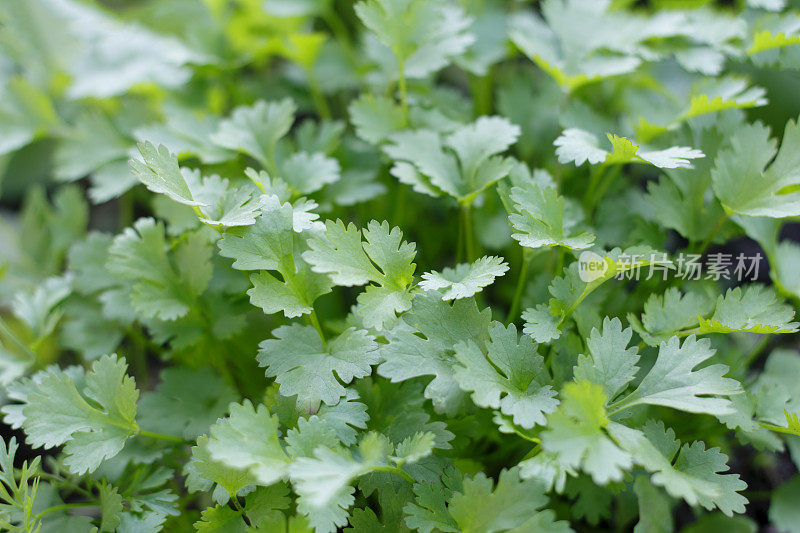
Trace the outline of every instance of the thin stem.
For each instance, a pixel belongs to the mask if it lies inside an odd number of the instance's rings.
[[[98,502],[83,502],[64,504],[59,505],[48,508],[33,516],[31,520],[37,520],[46,515],[54,512],[76,508],[86,507],[99,506]]]
[[[402,183],[398,181],[395,193],[395,204],[393,220],[394,225],[402,228],[403,224],[403,217],[406,207],[406,199],[407,193],[406,188]]]
[[[238,500],[238,498],[235,494],[231,499],[233,505],[240,514],[243,514],[245,510],[244,509],[241,504]]]
[[[316,330],[322,340],[323,344],[326,344],[326,339],[322,327],[315,310],[312,307],[311,315],[310,313],[309,320],[312,325]]]
[[[306,68],[306,75],[313,102],[316,110],[319,117],[325,120],[330,120],[332,115],[326,99],[322,91],[316,76],[313,72],[312,67]]]
[[[726,210],[719,219],[715,225],[711,230],[701,245],[697,252],[697,253],[702,255],[710,245],[713,239],[718,232],[727,220],[730,215]]]
[[[600,182],[605,169],[605,163],[602,163],[593,168],[590,174],[589,184],[586,189],[583,200],[583,204],[586,211],[590,211],[589,207],[592,205],[595,192]]]
[[[511,323],[517,316],[522,294],[524,291],[525,285],[531,261],[531,255],[527,249],[523,249],[523,260],[516,287],[515,292],[510,309],[506,318],[506,324]]]
[[[409,114],[407,98],[407,83],[405,75],[405,61],[398,59],[398,71],[399,77],[398,82],[400,95],[403,124],[404,127],[408,125],[408,114]]]
[[[184,439],[180,437],[147,431],[145,430],[139,430],[138,434],[142,436],[165,441],[181,444],[191,444],[191,442]]]
[[[476,116],[491,115],[492,105],[492,96],[491,71],[485,75],[481,76],[470,75],[470,85],[473,97],[474,105],[474,111]]]
[[[328,7],[321,12],[321,17],[334,34],[336,40],[343,48],[351,64],[355,65],[357,62],[357,58],[350,34],[344,23],[338,15],[335,9]]]
[[[459,227],[458,228],[458,234],[456,256],[456,263],[460,262],[464,256],[465,237],[464,222],[464,213],[462,209],[459,209],[458,220]]]
[[[763,335],[763,338],[758,342],[754,348],[742,362],[742,368],[747,368],[752,365],[767,348],[772,340],[772,337],[769,335]]]
[[[464,227],[466,251],[466,257],[468,262],[473,262],[476,258],[476,246],[474,240],[474,233],[472,224],[471,209],[470,205],[466,204],[462,204],[462,209],[464,216]]]
[[[385,465],[387,466],[380,466],[374,467],[374,471],[380,471],[394,473],[400,476],[408,482],[412,484],[415,483],[415,479],[407,473],[401,469],[397,467],[391,466]]]
[[[37,354],[12,331],[7,325],[4,320],[0,316],[0,333],[14,344],[21,350],[34,362],[37,358]]]

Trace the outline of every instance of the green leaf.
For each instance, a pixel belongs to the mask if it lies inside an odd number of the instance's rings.
[[[195,200],[186,180],[179,167],[177,157],[173,154],[163,145],[155,146],[148,141],[137,144],[142,160],[131,159],[129,163],[134,174],[150,191],[166,195],[173,200],[182,204],[190,206],[199,206],[206,205],[202,202]]]
[[[781,485],[773,492],[769,509],[769,516],[770,522],[777,530],[792,533],[797,532],[800,521],[800,511],[796,504],[800,496],[800,476],[796,475]]]
[[[401,181],[414,186],[416,190],[435,197],[443,192],[469,205],[478,194],[508,174],[512,166],[511,160],[498,155],[515,143],[520,133],[519,127],[502,117],[493,116],[480,118],[473,123],[461,126],[449,135],[443,138],[436,132],[428,130],[402,131],[389,137],[390,142],[383,150],[396,162],[391,171]]]
[[[164,226],[150,218],[142,218],[115,238],[109,252],[107,268],[121,279],[133,281],[130,301],[137,312],[146,318],[157,317],[162,320],[173,320],[185,316],[196,303],[196,298],[205,291],[212,274],[211,249],[209,244],[201,234],[193,234],[173,251],[174,265],[167,253],[168,246],[164,236]]]
[[[209,426],[226,413],[228,404],[236,400],[239,396],[221,377],[208,368],[196,369],[176,367],[166,369],[160,373],[160,382],[154,391],[144,393],[139,404],[139,423],[142,428],[153,432],[182,436],[188,439],[193,439],[206,432]]]
[[[328,274],[334,283],[345,286],[355,286],[373,283],[358,298],[360,308],[357,312],[366,326],[380,328],[395,318],[395,314],[409,310],[412,297],[410,291],[416,266],[413,261],[416,253],[415,245],[402,240],[404,234],[397,228],[389,229],[388,223],[371,221],[363,232],[365,243],[361,240],[362,231],[352,224],[346,226],[339,220],[326,222],[325,236],[315,236],[308,241],[309,250],[303,253],[303,259],[309,263],[314,272]]]
[[[249,469],[230,466],[226,460],[214,460],[208,449],[209,438],[205,435],[201,435],[197,440],[197,445],[192,447],[191,457],[184,467],[183,472],[186,477],[185,483],[187,490],[191,493],[202,491],[210,491],[213,486],[212,496],[218,504],[223,505],[233,498],[244,488],[255,484],[260,480]]]
[[[508,265],[501,257],[485,256],[470,264],[459,264],[454,268],[446,268],[440,273],[435,271],[423,273],[419,286],[426,291],[447,289],[442,294],[442,300],[451,300],[469,297],[479,292],[485,287],[493,283],[496,277],[502,276],[508,269]]]
[[[211,138],[217,144],[228,149],[241,151],[254,158],[271,171],[275,173],[275,149],[278,141],[288,133],[295,119],[296,105],[289,97],[280,101],[268,102],[260,100],[249,106],[241,106],[234,109],[229,118],[220,121],[218,130]]]
[[[357,16],[366,27],[374,33],[381,45],[391,49],[402,72],[409,78],[422,78],[445,67],[451,59],[463,53],[474,40],[473,36],[466,32],[472,22],[458,6],[434,0],[364,0],[354,5]]]
[[[311,313],[315,299],[329,292],[332,285],[326,276],[314,273],[300,255],[304,248],[302,238],[294,232],[295,212],[290,204],[281,202],[275,195],[267,197],[262,215],[258,217],[252,226],[226,231],[218,243],[220,255],[234,259],[233,268],[240,270],[260,270],[249,277],[254,287],[247,291],[252,304],[260,307],[269,314],[281,311],[289,318]],[[271,270],[280,274],[280,278],[273,275]]]
[[[656,362],[635,390],[630,394],[616,401],[610,408],[615,412],[637,405],[644,404],[665,406],[689,412],[722,415],[734,413],[728,396],[743,393],[741,384],[734,379],[723,377],[729,369],[725,364],[715,364],[695,370],[694,368],[715,355],[708,339],[697,340],[694,335],[690,335],[681,343],[679,338],[675,336],[660,344]]]
[[[637,475],[634,481],[633,488],[637,496],[639,512],[639,520],[634,529],[634,533],[668,533],[675,531],[672,516],[671,502],[665,494],[651,483],[649,477],[645,475]]]
[[[443,479],[444,487],[439,488],[424,484],[414,485],[415,502],[405,506],[406,522],[408,526],[424,533],[429,533],[435,529],[442,532],[479,531],[489,533],[505,531],[519,531],[566,532],[571,531],[566,523],[554,521],[555,515],[551,510],[540,511],[547,501],[540,484],[532,480],[520,481],[518,469],[502,470],[496,485],[482,473],[467,477],[462,481],[451,474]]]
[[[365,331],[349,328],[337,337],[325,344],[313,327],[294,324],[280,327],[272,332],[276,338],[261,342],[258,360],[260,365],[266,367],[266,374],[280,384],[280,393],[285,396],[298,395],[298,403],[315,410],[321,401],[332,406],[347,393],[342,383],[348,384],[355,378],[360,378],[370,374],[372,370],[371,365],[377,364],[380,360],[374,338]]]
[[[598,485],[604,485],[611,481],[618,481],[622,479],[624,471],[632,467],[632,459],[630,455],[618,447],[608,436],[606,428],[612,423],[608,418],[604,407],[607,399],[602,387],[586,381],[566,383],[561,392],[561,404],[557,410],[548,416],[546,429],[541,433],[541,443],[543,450],[554,455],[563,467],[585,471]]]
[[[326,156],[319,152],[311,154],[301,151],[293,154],[281,163],[281,176],[284,181],[301,194],[309,194],[317,191],[329,184],[337,182],[340,178],[340,166],[337,160]]]
[[[290,460],[282,448],[278,438],[278,417],[270,414],[266,406],[260,405],[255,409],[248,399],[241,404],[233,404],[230,408],[230,414],[227,418],[219,419],[209,432],[209,437],[205,448],[212,460],[234,469],[249,472],[260,484],[269,485],[277,482],[286,476]]]
[[[769,137],[770,129],[760,123],[745,125],[734,132],[729,139],[729,147],[719,151],[712,174],[714,192],[727,211],[750,216],[759,216],[782,218],[800,215],[800,159],[792,147],[800,143],[800,127],[796,121],[789,121],[784,132],[781,149],[777,151],[777,142]]]
[[[683,293],[678,289],[673,287],[666,290],[663,295],[651,294],[644,304],[644,311],[639,322],[633,314],[628,316],[629,321],[637,332],[649,346],[657,346],[660,342],[668,340],[675,332],[698,325],[698,315],[708,315],[714,307],[712,301],[700,292],[691,292]]]
[[[349,104],[348,110],[350,117],[350,121],[355,127],[357,135],[363,140],[376,145],[382,143],[392,134],[402,129],[404,124],[404,118],[402,108],[391,99],[384,96],[376,96],[369,94],[363,94]]]
[[[671,429],[665,429],[662,422],[648,421],[640,431],[617,425],[611,429],[612,434],[621,446],[633,456],[636,462],[652,473],[651,482],[666,489],[671,496],[684,499],[690,506],[700,505],[708,510],[719,509],[729,517],[734,513],[744,513],[747,499],[738,492],[746,488],[747,484],[740,480],[738,474],[721,474],[729,469],[726,463],[728,458],[717,448],[706,449],[704,443],[699,441],[681,446]]]
[[[564,220],[565,199],[559,195],[554,187],[541,187],[532,183],[522,188],[518,187],[511,188],[511,195],[516,213],[509,214],[509,221],[516,232],[511,235],[523,246],[534,249],[552,246],[562,246],[568,249],[575,250],[589,248],[593,243],[596,237],[588,233],[570,234],[578,220]]]
[[[698,333],[727,333],[737,331],[761,333],[795,333],[800,325],[796,322],[790,322],[794,316],[794,311],[791,306],[783,303],[779,300],[772,289],[761,285],[748,285],[744,291],[739,287],[728,290],[724,296],[720,295],[717,300],[713,315],[708,319],[699,317],[699,324]]]
[[[592,328],[590,336],[586,341],[588,354],[579,355],[574,371],[574,376],[577,381],[585,380],[594,383],[603,387],[606,397],[611,400],[621,393],[634,378],[639,369],[636,364],[640,358],[637,347],[628,347],[632,336],[632,328],[622,329],[621,321],[617,318],[611,319],[607,317],[603,319],[602,332],[596,328]]]
[[[455,357],[459,363],[454,370],[455,379],[463,390],[470,392],[473,400],[479,406],[500,410],[504,414],[512,417],[515,424],[527,429],[545,424],[545,415],[555,410],[558,405],[550,376],[544,365],[544,359],[537,351],[535,344],[527,337],[518,338],[516,327],[512,324],[506,328],[495,322],[489,329],[489,339],[485,354],[474,342],[462,343],[455,346]]]
[[[691,160],[704,157],[703,151],[683,146],[675,146],[661,150],[641,150],[641,146],[626,138],[611,134],[606,135],[612,146],[612,151],[601,148],[598,138],[590,132],[576,128],[571,128],[563,131],[561,135],[554,143],[559,162],[563,164],[574,162],[578,167],[587,161],[593,165],[601,163],[606,164],[644,163],[660,168],[672,169],[677,168],[692,168]]]
[[[194,523],[195,530],[199,533],[245,533],[249,530],[239,512],[226,506],[209,507],[201,512],[201,520]]]
[[[454,346],[461,342],[472,342],[482,350],[486,347],[491,316],[489,308],[480,312],[473,298],[456,300],[451,304],[443,301],[438,293],[432,291],[415,296],[412,309],[403,316],[402,321],[385,335],[389,343],[380,348],[385,359],[378,368],[379,374],[395,382],[408,380],[415,377],[431,375],[435,376],[425,389],[425,397],[432,400],[435,408],[440,412],[455,413],[461,405],[463,398],[453,374],[453,367],[455,363]]]
[[[71,472],[78,474],[94,471],[105,460],[115,456],[121,451],[127,439],[138,432],[135,416],[137,411],[136,402],[139,396],[134,379],[126,374],[127,365],[124,358],[118,358],[114,355],[107,355],[96,361],[84,378],[84,386],[80,392],[74,381],[68,374],[54,368],[45,371],[33,382],[22,409],[22,426],[27,436],[27,441],[31,446],[50,448],[64,444],[65,464]]]

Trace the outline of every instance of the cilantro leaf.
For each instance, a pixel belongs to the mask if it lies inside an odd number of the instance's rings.
[[[263,341],[260,345],[258,360],[260,365],[266,367],[267,376],[274,377],[280,385],[281,394],[288,396],[297,395],[300,404],[316,409],[321,401],[332,406],[347,393],[342,383],[350,383],[354,378],[363,377],[371,373],[371,365],[376,364],[380,361],[374,337],[361,330],[350,328],[326,344],[313,327],[294,324],[276,329],[273,334],[276,338]]]
[[[507,175],[512,167],[511,160],[498,155],[509,148],[518,138],[521,129],[504,118],[496,117],[482,117],[473,123],[461,126],[449,135],[443,138],[436,132],[429,130],[401,131],[389,137],[389,143],[383,149],[396,162],[391,172],[399,179],[412,185],[421,192],[434,196],[445,193],[468,205],[482,191]]]
[[[139,394],[132,377],[126,375],[127,365],[124,358],[118,358],[114,355],[107,355],[96,361],[83,380],[84,387],[80,391],[71,376],[54,368],[45,371],[32,383],[21,411],[23,419],[22,426],[32,447],[50,448],[64,444],[65,463],[73,473],[81,474],[94,471],[104,460],[113,457],[121,451],[127,439],[139,431],[135,419]]]
[[[155,146],[148,141],[138,144],[142,160],[131,159],[129,163],[135,175],[149,190],[166,195],[173,200],[182,204],[190,206],[200,206],[205,205],[202,201],[195,200],[183,174],[179,166],[177,157],[173,154],[163,145]]]
[[[455,300],[452,304],[443,301],[438,293],[431,291],[415,296],[411,310],[403,315],[401,322],[385,334],[389,344],[380,347],[384,360],[377,369],[379,374],[394,381],[403,381],[419,376],[431,375],[435,376],[425,389],[425,397],[432,400],[435,408],[440,412],[453,413],[457,411],[463,399],[453,375],[453,367],[455,363],[454,346],[459,343],[471,341],[483,351],[486,345],[491,317],[489,309],[479,311],[477,304],[471,299]]]
[[[689,147],[675,146],[662,150],[641,150],[641,146],[626,138],[611,134],[606,135],[612,146],[611,152],[599,146],[599,140],[592,133],[576,128],[571,128],[563,131],[561,135],[554,143],[559,162],[563,164],[573,162],[578,166],[587,161],[591,164],[614,164],[637,163],[649,164],[659,168],[673,169],[678,168],[692,168],[691,160],[704,157],[703,152]]]
[[[232,404],[228,418],[220,419],[211,427],[205,448],[210,458],[232,468],[250,472],[260,484],[270,485],[285,477],[290,460],[282,448],[279,439],[277,416],[271,415],[264,404],[254,408],[250,401],[246,400],[241,404]]]
[[[595,237],[588,233],[570,234],[578,220],[564,220],[565,199],[557,194],[556,188],[548,187],[541,187],[532,183],[522,188],[517,187],[511,188],[511,196],[516,212],[509,215],[509,221],[516,232],[511,235],[522,245],[534,249],[549,246],[561,246],[574,250],[589,248],[593,244]]]
[[[289,318],[311,313],[315,299],[330,291],[331,286],[328,277],[314,273],[300,255],[303,245],[302,238],[294,232],[295,212],[290,203],[281,203],[276,195],[266,197],[264,210],[252,226],[227,231],[218,242],[220,255],[234,259],[233,268],[246,271],[259,270],[249,276],[253,286],[248,292],[252,303],[269,314],[281,311]],[[280,278],[273,275],[273,271],[280,274]]]
[[[352,224],[346,226],[340,221],[327,221],[325,235],[312,237],[308,242],[309,250],[303,253],[303,259],[309,263],[314,272],[328,274],[336,285],[353,286],[374,283],[358,296],[359,307],[358,312],[367,327],[381,327],[400,313],[410,308],[412,296],[410,292],[415,266],[413,262],[416,252],[414,244],[402,240],[404,234],[397,228],[389,229],[388,223],[370,222],[363,232],[365,243],[361,239],[362,231]]]
[[[554,455],[562,466],[583,471],[590,475],[597,484],[603,485],[611,481],[622,480],[623,472],[631,467],[633,462],[631,456],[617,445],[607,434],[607,427],[612,423],[608,418],[604,407],[607,399],[602,387],[586,381],[568,382],[561,391],[561,404],[557,410],[548,416],[546,429],[541,433],[542,449]]]
[[[681,446],[671,429],[665,429],[663,423],[650,421],[643,426],[642,431],[634,430],[617,425],[611,430],[617,440],[623,448],[630,452],[636,462],[652,473],[651,482],[656,485],[664,487],[668,493],[674,497],[682,498],[691,505],[700,505],[709,510],[717,508],[727,515],[744,512],[747,499],[737,492],[746,489],[747,484],[740,480],[738,474],[721,474],[729,469],[726,463],[727,457],[717,448],[706,449],[704,443],[699,441]]]
[[[228,404],[234,401],[238,396],[232,388],[220,377],[207,368],[195,369],[178,367],[165,369],[160,376],[161,380],[155,391],[144,393],[139,404],[139,424],[144,429],[166,434],[178,434],[188,439],[195,438],[206,431],[208,427],[227,411]]]
[[[296,111],[296,105],[291,99],[287,98],[280,101],[266,103],[262,100],[257,101],[251,106],[241,106],[234,109],[229,118],[220,121],[218,130],[211,138],[217,144],[228,149],[241,151],[253,157],[272,172],[276,172],[275,163],[275,151],[278,141],[288,133],[294,121],[294,115]]]
[[[660,405],[690,412],[725,415],[733,412],[728,396],[742,393],[741,384],[734,379],[723,377],[728,370],[727,365],[715,364],[695,370],[696,366],[711,358],[715,352],[711,347],[708,339],[697,340],[694,335],[690,335],[681,343],[679,338],[675,336],[660,344],[657,358],[655,364],[632,393],[614,403],[611,407],[615,411],[641,404]]]
[[[538,354],[535,344],[527,337],[518,338],[516,327],[512,324],[506,328],[495,322],[489,329],[489,341],[486,345],[486,354],[473,342],[457,344],[455,348],[455,358],[459,363],[454,370],[455,379],[463,390],[471,392],[472,399],[479,406],[496,409],[513,418],[514,423],[524,428],[531,428],[545,423],[545,415],[555,410],[558,404],[551,386],[551,379],[544,365],[544,359]]]
[[[446,289],[442,294],[442,299],[451,300],[469,297],[481,291],[481,289],[493,283],[496,277],[501,276],[509,269],[508,265],[501,257],[485,256],[470,264],[459,264],[454,268],[446,268],[440,273],[435,271],[422,274],[422,280],[418,285],[425,291],[434,290],[439,291]]]
[[[375,34],[380,44],[391,50],[404,75],[411,78],[422,78],[445,67],[452,58],[461,54],[474,41],[474,37],[466,31],[471,23],[471,19],[466,16],[461,8],[447,3],[434,0],[364,0],[354,5],[357,16],[366,27]],[[403,25],[397,24],[397,20],[403,20]]]
[[[611,319],[607,317],[603,319],[602,331],[593,327],[589,337],[586,342],[588,353],[579,356],[574,371],[575,379],[579,381],[584,380],[602,386],[608,399],[613,400],[634,378],[638,370],[636,364],[639,359],[638,348],[628,346],[632,337],[632,328],[622,329],[621,321],[617,318]]]
[[[800,182],[797,176],[800,161],[791,147],[800,142],[800,127],[796,121],[788,121],[784,134],[781,149],[777,151],[777,142],[770,138],[768,128],[759,123],[744,126],[736,130],[729,139],[729,146],[718,153],[712,173],[712,182],[715,193],[727,211],[750,216],[781,218],[800,215],[800,193],[797,189]]]

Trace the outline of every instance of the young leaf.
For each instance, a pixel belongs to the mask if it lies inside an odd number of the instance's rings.
[[[589,233],[571,234],[571,231],[578,220],[564,220],[565,199],[557,194],[557,189],[550,187],[540,187],[535,184],[530,184],[522,188],[517,187],[511,188],[511,195],[516,213],[509,214],[509,221],[516,232],[511,235],[523,246],[535,249],[542,247],[561,246],[573,250],[578,250],[588,248],[593,244],[595,237]]]
[[[704,157],[703,152],[689,147],[675,146],[662,150],[641,150],[641,146],[626,138],[611,134],[606,135],[612,146],[611,152],[600,147],[598,139],[592,133],[576,128],[571,128],[563,131],[561,135],[554,143],[559,162],[563,164],[574,162],[578,167],[587,161],[591,164],[610,164],[643,163],[666,169],[683,168],[692,168],[690,160]]]
[[[389,344],[381,346],[381,352],[385,359],[378,368],[378,373],[396,382],[403,381],[419,376],[435,375],[425,389],[425,397],[431,399],[436,410],[448,413],[456,412],[463,399],[453,375],[453,367],[455,363],[454,346],[459,343],[472,341],[481,351],[485,349],[491,317],[489,309],[479,311],[474,299],[455,300],[452,304],[443,301],[438,293],[431,291],[416,296],[411,310],[404,315],[401,322],[385,334]]]
[[[580,355],[574,370],[575,379],[588,381],[602,386],[608,399],[613,400],[634,378],[639,369],[636,365],[639,359],[638,347],[628,347],[632,336],[632,328],[622,329],[621,321],[617,318],[611,319],[607,317],[603,319],[602,332],[594,327],[586,343],[589,353]]]
[[[154,146],[149,140],[137,145],[143,161],[131,159],[129,163],[133,172],[146,187],[153,192],[167,195],[171,199],[182,204],[190,206],[199,206],[206,205],[202,202],[194,199],[193,195],[179,166],[177,156],[173,155],[164,145]]]
[[[546,429],[541,433],[541,443],[543,450],[554,455],[563,467],[581,470],[592,476],[596,484],[604,485],[611,481],[618,481],[622,479],[624,471],[630,469],[633,463],[630,455],[618,447],[606,433],[606,429],[611,423],[606,414],[605,405],[607,398],[601,386],[585,381],[567,383],[561,391],[561,404],[557,410],[548,416]]]
[[[450,300],[470,297],[479,292],[485,287],[493,283],[496,277],[501,276],[509,269],[508,265],[501,257],[485,256],[470,264],[459,264],[454,268],[446,268],[440,273],[435,271],[423,273],[419,286],[425,291],[446,289],[442,294],[442,300]]]

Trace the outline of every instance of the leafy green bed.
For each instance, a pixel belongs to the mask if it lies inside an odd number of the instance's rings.
[[[540,2],[469,0],[158,0],[96,4],[74,0],[4,0],[0,5],[0,160],[3,211],[0,238],[0,377],[4,435],[0,453],[0,528],[12,531],[398,532],[685,531],[800,531],[800,365],[794,309],[800,304],[800,245],[795,240],[800,209],[800,137],[797,71],[800,64],[800,16],[786,0],[704,1],[545,0]]]

